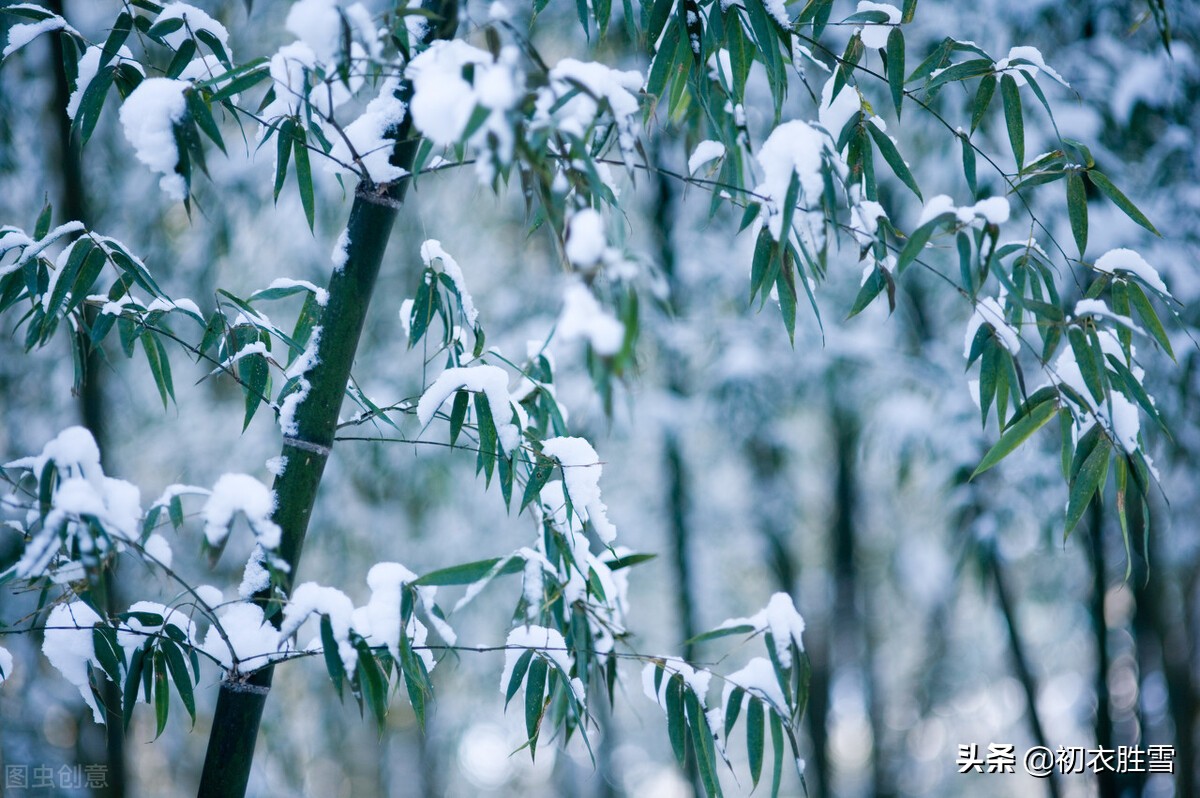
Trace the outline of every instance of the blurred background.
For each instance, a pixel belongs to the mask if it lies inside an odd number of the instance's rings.
[[[1048,432],[978,480],[966,481],[997,433],[981,427],[964,372],[962,337],[971,306],[925,271],[905,274],[891,316],[881,301],[844,323],[862,272],[850,247],[835,257],[817,293],[824,327],[802,306],[793,348],[770,301],[760,313],[746,302],[752,239],[726,211],[709,217],[709,195],[661,174],[615,175],[627,212],[615,241],[639,268],[645,289],[637,370],[617,387],[611,417],[595,394],[580,347],[551,344],[572,431],[591,440],[605,465],[601,486],[621,544],[659,557],[630,571],[630,624],[638,651],[685,656],[727,673],[751,655],[727,639],[690,647],[684,641],[728,618],[755,613],[776,590],[789,592],[807,623],[805,642],[813,670],[803,744],[809,796],[1196,796],[1200,610],[1200,350],[1195,343],[1200,245],[1200,70],[1195,51],[1200,3],[1167,4],[1173,36],[1168,53],[1146,2],[1097,0],[1076,3],[924,2],[906,36],[913,65],[948,33],[1001,57],[1012,45],[1035,45],[1072,87],[1051,92],[1061,134],[1090,143],[1098,164],[1164,233],[1156,240],[1098,195],[1091,204],[1092,252],[1131,246],[1160,271],[1179,303],[1167,327],[1178,363],[1144,343],[1145,380],[1173,435],[1142,425],[1163,482],[1152,498],[1149,529],[1134,521],[1127,551],[1111,503],[1098,503],[1065,542],[1056,436]],[[404,697],[396,696],[383,734],[337,696],[315,660],[280,668],[260,734],[250,794],[345,796],[689,796],[697,788],[672,757],[661,710],[643,695],[637,663],[624,672],[614,711],[597,718],[595,764],[578,740],[527,756],[521,712],[502,712],[499,653],[463,653],[445,659],[433,674],[437,699],[423,735]],[[152,173],[135,163],[110,105],[81,158],[68,144],[67,86],[50,36],[8,58],[0,71],[0,222],[29,228],[47,199],[59,220],[80,219],[140,253],[166,291],[210,309],[217,286],[244,296],[283,275],[326,283],[330,253],[351,201],[331,175],[319,174],[317,231],[309,233],[292,183],[271,208],[273,156],[228,133],[230,157],[209,157],[210,180],[196,179],[193,214],[165,200]],[[7,316],[0,337],[0,460],[33,454],[64,427],[83,422],[97,435],[107,472],[138,484],[147,503],[171,482],[206,485],[228,470],[269,478],[265,461],[279,453],[278,426],[263,412],[241,433],[242,391],[173,354],[177,402],[164,412],[145,361],[106,351],[77,396],[68,349],[26,353]],[[409,352],[397,311],[416,288],[421,241],[434,237],[460,262],[492,344],[519,357],[554,325],[567,279],[549,237],[527,233],[519,187],[496,196],[464,168],[421,177],[392,237],[354,375],[378,405],[418,395],[426,383],[420,352]],[[400,442],[340,442],[327,470],[299,578],[338,586],[361,603],[371,563],[395,559],[419,573],[525,546],[530,526],[473,476],[474,457]],[[152,713],[140,706],[122,748],[113,751],[76,692],[40,655],[37,635],[2,636],[17,665],[0,690],[0,764],[30,769],[104,765],[107,796],[175,796],[195,790],[219,673],[210,666],[197,689],[199,716],[193,730],[179,711],[155,744]],[[1031,747],[1172,746],[1175,774],[1075,774],[1041,780],[1021,775],[1021,754]],[[929,119],[905,113],[905,153],[925,191],[964,198],[956,142]],[[269,53],[285,42],[286,3],[197,2],[230,28],[235,53]],[[501,645],[521,586],[501,580],[452,620],[462,642]],[[177,566],[192,579],[235,590],[251,543],[237,535],[214,573],[201,566],[196,526],[173,538]],[[554,2],[540,16],[534,40],[548,62],[585,51],[573,4]],[[960,746],[1014,745],[1018,775],[959,774]],[[55,0],[84,35],[100,39],[116,4]],[[1034,193],[1034,211],[1062,241],[1071,237],[1060,188]],[[605,61],[644,71],[647,64],[616,22],[600,46]],[[693,143],[657,129],[652,156],[662,168],[682,173]],[[118,574],[124,603],[170,588],[132,566]],[[783,118],[815,118],[813,97],[795,74]],[[970,95],[944,90],[936,105],[955,125],[970,119]],[[751,74],[763,102],[746,108],[752,131],[769,125],[771,104],[762,74]],[[729,746],[739,775],[722,774],[729,795],[747,794],[744,746]],[[1028,152],[1049,149],[1049,119],[1029,113]],[[996,112],[978,135],[995,152],[1008,152],[1002,117]],[[1,592],[0,617],[20,618],[37,596]],[[12,794],[86,794],[56,775],[53,789]],[[17,542],[0,531],[0,566],[14,559]],[[488,19],[487,2],[467,4],[468,27]],[[826,77],[810,65],[809,83],[818,92]],[[277,323],[299,309],[279,302]],[[783,791],[803,794],[793,773]],[[387,436],[368,424],[352,434]]]

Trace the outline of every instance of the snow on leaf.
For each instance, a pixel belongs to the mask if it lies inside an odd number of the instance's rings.
[[[477,393],[482,392],[487,398],[498,436],[506,455],[515,450],[520,438],[520,431],[511,421],[512,410],[508,388],[508,375],[503,369],[489,364],[469,367],[449,368],[442,372],[421,396],[417,406],[418,419],[423,426],[428,425],[442,404],[456,392],[463,389]]]
[[[474,304],[472,296],[467,289],[465,279],[461,268],[455,259],[445,252],[439,240],[430,239],[421,244],[420,255],[426,267],[446,274],[452,281],[457,289],[464,316],[468,325],[474,328],[478,317],[478,311]]]
[[[261,545],[267,549],[275,549],[279,544],[282,530],[270,519],[275,507],[275,497],[272,491],[255,478],[247,474],[227,473],[219,478],[202,510],[202,515],[205,521],[205,535],[210,545],[220,546],[229,534],[230,526],[236,514],[240,512],[245,515]]]
[[[688,175],[694,174],[701,167],[724,156],[726,151],[724,144],[713,140],[705,140],[698,144],[688,159]]]
[[[354,609],[352,601],[342,591],[312,582],[305,582],[295,589],[285,607],[279,633],[283,639],[291,637],[311,614],[327,615],[338,647],[338,652],[347,673],[353,675],[357,667],[358,653],[350,639],[351,619]]]
[[[801,636],[805,629],[805,622],[794,606],[791,596],[783,592],[778,592],[773,595],[764,609],[750,617],[728,619],[719,625],[717,629],[751,625],[757,632],[770,631],[774,639],[776,654],[783,667],[790,667],[792,663],[790,646],[793,642],[799,651],[805,651]]]
[[[964,352],[964,357],[970,357],[970,352],[974,338],[981,325],[986,323],[995,331],[998,341],[1011,355],[1016,355],[1020,349],[1020,339],[1016,330],[1005,319],[1003,309],[995,297],[985,297],[976,304],[974,313],[968,322],[965,335]]]
[[[601,498],[599,482],[602,472],[602,466],[594,449],[588,441],[579,437],[556,437],[544,441],[542,453],[557,460],[562,467],[565,487],[575,511],[584,520],[590,521],[601,541],[607,545],[616,538],[616,530],[607,517],[607,509]]]
[[[899,24],[901,20],[901,11],[893,5],[886,3],[871,2],[867,0],[860,0],[857,6],[856,13],[860,13],[868,11],[881,11],[888,15],[888,25],[878,24],[867,24],[862,26],[860,35],[864,46],[871,49],[881,49],[887,47],[887,40],[893,25]]]
[[[187,112],[187,103],[183,92],[191,87],[190,82],[163,78],[151,78],[141,82],[120,107],[119,116],[126,138],[134,148],[137,159],[154,171],[163,174],[158,185],[173,200],[182,201],[187,197],[187,184],[183,176],[175,171],[180,160],[174,130],[175,125],[183,120]]]
[[[1127,248],[1116,248],[1109,251],[1096,260],[1093,266],[1098,271],[1111,274],[1115,274],[1119,271],[1128,273],[1140,279],[1152,288],[1167,297],[1172,296],[1156,269],[1147,263],[1143,257],[1135,251]]]
[[[103,723],[103,714],[95,699],[88,680],[88,663],[96,661],[93,640],[92,627],[103,619],[82,600],[55,606],[47,618],[42,652],[53,666],[61,673],[66,680],[78,688],[86,704],[92,709],[95,721]],[[102,668],[94,668],[99,674],[104,672]]]

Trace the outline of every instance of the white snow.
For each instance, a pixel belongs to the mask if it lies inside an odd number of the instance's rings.
[[[562,467],[565,488],[570,498],[573,509],[583,520],[591,522],[597,535],[604,544],[609,544],[616,538],[616,530],[607,517],[607,509],[601,498],[599,482],[602,472],[602,466],[594,449],[588,441],[579,437],[556,437],[544,441],[542,453],[557,460]]]
[[[138,601],[129,607],[127,613],[147,613],[163,617],[163,624],[143,623],[135,617],[131,617],[122,622],[117,634],[117,640],[124,650],[127,659],[151,637],[162,633],[167,625],[173,626],[182,632],[186,641],[193,641],[195,637],[195,626],[184,611],[151,601]]]
[[[334,267],[334,272],[341,272],[348,261],[350,241],[348,229],[343,229],[336,242],[331,254],[331,261]]]
[[[783,207],[793,175],[799,179],[798,205],[817,208],[824,189],[824,180],[821,173],[822,155],[830,151],[830,138],[801,120],[794,120],[780,125],[773,130],[761,147],[756,157],[763,171],[764,181],[755,189],[755,193],[766,197],[767,225],[771,235],[777,241],[783,241],[788,232],[782,230],[784,211]],[[807,215],[798,209],[793,219],[802,219]]]
[[[1037,75],[1041,70],[1068,89],[1070,85],[1054,70],[1045,63],[1043,55],[1038,48],[1030,46],[1016,46],[1011,48],[1007,56],[994,64],[994,70],[998,73],[1005,73],[1011,75],[1018,86],[1027,84],[1026,76],[1036,79]],[[1011,62],[1021,60],[1032,62],[1027,64],[1022,63],[1016,64]]]
[[[3,684],[5,680],[12,676],[13,672],[13,658],[10,652],[3,647],[0,647],[0,684]]]
[[[66,680],[77,687],[86,704],[92,709],[95,721],[103,723],[103,714],[96,701],[88,682],[88,663],[96,661],[94,648],[92,627],[103,619],[90,607],[80,600],[66,604],[60,604],[52,609],[47,619],[42,650],[47,659],[63,676]],[[95,667],[98,673],[104,673],[103,668]]]
[[[841,134],[843,129],[853,116],[862,110],[862,100],[855,86],[843,85],[836,97],[832,94],[836,78],[832,75],[823,85],[821,104],[818,111],[818,121],[835,142]]]
[[[0,59],[4,59],[44,33],[57,30],[63,30],[82,39],[79,33],[60,16],[50,14],[49,18],[33,22],[13,25],[9,30],[8,44],[0,55]],[[10,8],[16,8],[22,6],[29,8],[41,8],[28,4],[22,4]]]
[[[255,545],[247,560],[243,573],[243,577],[238,589],[239,598],[248,602],[256,593],[267,590],[270,586],[270,575],[265,565],[266,553],[261,545]]]
[[[878,202],[863,200],[854,204],[851,209],[851,231],[859,245],[864,248],[872,244],[875,240],[879,219],[888,220],[886,212]]]
[[[423,427],[428,425],[442,404],[460,389],[477,393],[481,392],[486,396],[501,445],[506,455],[511,454],[519,442],[520,430],[511,422],[512,410],[508,388],[508,375],[503,369],[488,364],[468,367],[450,368],[443,371],[421,396],[417,406],[418,419]]]
[[[173,560],[173,553],[169,543],[161,534],[156,533],[152,533],[143,544],[143,549],[146,554],[155,560],[165,568],[170,568]]]
[[[138,160],[154,171],[161,173],[160,188],[174,200],[183,201],[187,194],[187,185],[182,175],[175,173],[179,160],[173,127],[183,119],[187,111],[184,91],[191,87],[190,82],[160,78],[150,78],[141,82],[120,107],[119,116],[126,138],[134,148]]]
[[[344,171],[346,165],[360,164],[367,178],[376,184],[389,183],[408,175],[408,170],[389,163],[396,141],[386,138],[386,134],[402,123],[406,114],[406,105],[394,96],[400,85],[399,78],[390,78],[383,83],[377,96],[367,106],[364,112],[344,129],[344,135],[335,136],[329,164],[333,171]]]
[[[1107,421],[1109,428],[1118,442],[1126,453],[1133,454],[1138,448],[1138,436],[1140,429],[1140,423],[1137,406],[1120,391],[1111,390],[1108,403],[1103,403],[1098,411],[1098,415]]]
[[[468,290],[462,270],[457,261],[446,252],[438,240],[430,239],[421,244],[420,255],[424,264],[428,268],[445,273],[452,281],[458,291],[464,316],[469,326],[475,327],[478,316],[478,311],[474,304],[472,296]]]
[[[863,44],[866,48],[876,49],[885,48],[893,25],[899,24],[901,20],[901,11],[893,5],[886,3],[871,2],[867,0],[861,0],[857,6],[856,12],[875,11],[881,11],[887,13],[889,25],[873,24],[867,24],[862,27],[860,33]]]
[[[639,72],[614,70],[603,64],[566,58],[561,60],[550,70],[550,85],[538,93],[535,118],[544,124],[552,124],[565,133],[582,139],[600,111],[599,100],[606,100],[618,130],[618,144],[626,163],[630,164],[635,143],[639,108],[637,96],[646,81]],[[552,111],[561,99],[581,87],[584,91],[579,91],[569,100]]]
[[[792,23],[785,7],[785,0],[763,0],[764,8],[776,22],[782,27],[786,29],[790,28]]]
[[[298,0],[290,7],[285,23],[286,29],[311,48],[319,60],[327,63],[332,62],[340,49],[341,35],[341,22],[336,2],[332,0]]]
[[[505,663],[500,682],[500,692],[505,695],[517,660],[528,650],[537,651],[561,670],[563,676],[569,674],[572,664],[571,657],[561,633],[554,629],[533,625],[514,628],[507,637]],[[582,683],[578,677],[570,679],[569,683],[573,693],[581,706],[585,704],[585,696]]]
[[[288,278],[277,278],[270,283],[264,291],[268,291],[276,289],[284,289],[296,287],[300,287],[312,292],[318,305],[324,307],[328,301],[328,291],[307,280]]]
[[[173,19],[184,19],[184,25],[163,37],[164,41],[173,49],[178,49],[185,41],[201,31],[205,31],[213,35],[221,44],[228,55],[232,56],[228,43],[228,30],[204,11],[189,4],[181,2],[174,2],[166,5],[155,21],[155,25]]]
[[[295,589],[285,607],[279,633],[281,638],[288,638],[295,634],[307,618],[312,614],[329,616],[333,636],[338,645],[338,652],[347,674],[353,675],[357,666],[358,654],[350,639],[351,617],[354,611],[353,603],[346,594],[335,588],[320,585],[314,582],[305,582]]]
[[[642,672],[643,689],[646,696],[657,703],[666,712],[666,692],[669,681],[674,673],[680,675],[687,686],[698,698],[702,706],[706,706],[706,698],[712,674],[704,669],[694,669],[691,665],[679,658],[669,657],[662,662],[663,672],[659,689],[655,690],[655,681],[659,665],[653,662],[647,663]]]
[[[754,657],[743,668],[727,676],[722,694],[721,707],[726,707],[733,690],[738,687],[765,700],[786,717],[787,713],[787,703],[772,665],[768,659],[761,657]]]
[[[1156,269],[1148,264],[1140,254],[1133,250],[1125,248],[1117,248],[1108,251],[1094,262],[1094,267],[1097,271],[1114,274],[1118,271],[1127,272],[1140,279],[1154,290],[1167,297],[1172,296]]]
[[[237,473],[226,473],[219,478],[202,510],[205,523],[205,535],[210,545],[219,546],[229,534],[230,526],[236,513],[240,512],[244,514],[259,542],[265,549],[275,549],[280,543],[281,530],[270,518],[275,508],[275,498],[273,492],[251,475]]]
[[[746,625],[752,626],[757,632],[770,631],[773,636],[777,657],[783,667],[790,667],[792,663],[790,645],[794,643],[799,651],[805,651],[801,637],[806,624],[796,609],[790,595],[779,591],[773,595],[764,609],[750,617],[727,619],[716,628],[727,628]]]
[[[70,119],[74,120],[80,103],[85,92],[98,71],[100,58],[103,51],[102,47],[94,45],[89,47],[79,61],[77,67],[77,76],[75,88],[69,97],[66,113]],[[133,58],[131,51],[125,46],[121,46],[111,63],[116,64],[125,61],[130,63],[140,72],[144,75],[144,70]]]
[[[713,140],[704,140],[698,144],[690,156],[688,162],[688,175],[694,174],[702,166],[723,157],[726,151],[724,144]]]
[[[960,224],[970,224],[980,219],[989,224],[1001,225],[1009,219],[1011,210],[1008,200],[1002,197],[992,197],[981,200],[970,206],[956,206],[952,198],[944,193],[931,198],[925,203],[917,223],[919,227],[945,214],[953,214]]]
[[[372,646],[386,646],[394,658],[399,660],[399,644],[401,632],[401,602],[403,588],[417,579],[417,575],[401,564],[394,562],[380,562],[371,567],[366,580],[373,594],[367,604],[354,610],[351,619],[351,626]],[[427,628],[413,614],[404,632],[415,652],[423,661],[427,670],[432,671],[437,663],[427,646]],[[456,636],[447,624],[436,617],[432,611],[436,587],[422,587],[417,589],[418,596],[442,638],[452,646],[456,641]]]
[[[262,668],[291,648],[274,627],[265,620],[261,607],[253,603],[239,602],[224,607],[206,635],[201,648],[220,663],[226,671],[233,671],[235,658],[239,664],[239,670],[244,673]],[[229,640],[228,644],[218,630],[218,624]]]
[[[1091,316],[1097,318],[1108,318],[1135,332],[1142,332],[1138,326],[1134,323],[1131,317],[1118,314],[1112,311],[1103,299],[1085,299],[1078,300],[1074,310],[1074,316]]]
[[[569,261],[578,268],[587,270],[595,266],[603,257],[607,244],[604,222],[599,212],[592,208],[583,208],[573,213],[567,221],[565,235],[565,253]]]
[[[964,357],[969,357],[974,338],[981,325],[985,323],[992,327],[1000,344],[1010,353],[1015,356],[1020,351],[1020,340],[1017,331],[1005,319],[1004,310],[995,297],[985,297],[977,302],[974,312],[968,322],[965,334],[964,345]]]
[[[298,435],[299,429],[294,415],[311,391],[311,384],[304,376],[319,363],[318,352],[323,327],[318,326],[313,328],[303,352],[294,360],[285,373],[285,379],[296,379],[296,389],[284,397],[279,409],[279,422],[282,433],[286,436]]]
[[[619,352],[624,340],[625,326],[603,308],[584,284],[573,281],[564,292],[564,305],[556,326],[556,333],[563,341],[586,340],[599,356],[610,357]]]

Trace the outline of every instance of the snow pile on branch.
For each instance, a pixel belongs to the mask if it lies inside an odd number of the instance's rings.
[[[164,620],[161,624],[144,623],[136,617],[132,616],[123,621],[117,633],[117,642],[124,649],[126,660],[149,639],[165,632],[166,625],[170,625],[182,632],[185,641],[190,645],[195,639],[195,626],[191,619],[181,610],[150,601],[138,601],[128,608],[127,613],[140,613],[159,616]]]
[[[233,519],[238,512],[243,513],[261,545],[267,549],[275,549],[279,544],[282,530],[270,519],[275,507],[275,497],[272,491],[255,478],[246,474],[226,473],[218,479],[202,511],[205,522],[205,535],[209,544],[215,547],[223,544],[229,533]]]
[[[352,601],[341,591],[335,588],[323,586],[313,582],[305,582],[294,590],[285,608],[279,634],[282,639],[290,638],[311,614],[328,616],[334,639],[337,643],[339,656],[347,673],[353,675],[357,666],[358,654],[350,639],[351,617],[354,610]]]
[[[472,296],[468,290],[462,270],[457,261],[446,252],[438,240],[430,239],[421,244],[420,255],[425,267],[446,274],[454,284],[459,296],[460,304],[468,326],[475,327],[478,316],[478,311],[474,304]]]
[[[138,540],[140,522],[143,515],[139,488],[123,480],[106,477],[100,465],[100,453],[90,432],[82,427],[70,427],[48,442],[40,455],[8,462],[3,467],[27,469],[40,480],[51,465],[57,474],[57,480],[51,493],[51,507],[39,529],[35,532],[12,571],[21,579],[45,574],[63,551],[78,550],[81,561],[64,559],[50,576],[58,583],[83,577],[83,562],[95,563],[109,546],[109,539],[131,541]],[[97,536],[84,520],[85,516],[100,524],[109,537]],[[123,544],[118,543],[117,550],[123,550]]]
[[[864,24],[860,30],[860,35],[864,47],[872,49],[886,48],[888,38],[893,26],[898,25],[902,17],[900,9],[890,4],[860,0],[857,6],[856,12],[879,11],[886,13],[888,17],[888,24]]]
[[[396,77],[384,81],[377,97],[370,102],[364,112],[344,129],[343,134],[336,137],[330,155],[330,168],[336,172],[344,171],[344,165],[360,164],[366,178],[377,184],[395,181],[407,175],[408,171],[392,164],[390,159],[397,140],[389,137],[404,120],[406,113],[406,105],[395,96],[401,84]]]
[[[830,136],[802,121],[795,120],[776,127],[761,147],[756,157],[764,174],[763,182],[755,188],[755,193],[765,197],[766,225],[775,241],[785,241],[789,232],[782,229],[785,210],[784,206],[792,180],[798,180],[797,207],[793,209],[793,221],[805,223],[798,225],[802,241],[807,245],[816,247],[823,239],[824,217],[819,210],[824,190],[823,167],[838,168],[842,161],[833,150],[833,141]]]
[[[201,648],[220,663],[227,672],[238,671],[244,673],[262,668],[289,652],[291,648],[271,623],[265,620],[262,608],[253,603],[239,602],[223,608],[206,635]]]
[[[1008,201],[1002,197],[994,197],[983,199],[970,206],[955,207],[952,197],[942,194],[933,197],[925,203],[917,223],[919,227],[946,214],[952,214],[959,223],[968,225],[980,218],[988,224],[999,225],[1008,221],[1011,211]]]
[[[151,78],[141,82],[120,107],[119,116],[126,138],[134,148],[138,159],[152,170],[162,174],[159,183],[161,189],[172,199],[179,201],[186,199],[188,187],[183,175],[176,173],[179,160],[174,131],[175,125],[183,120],[188,110],[184,92],[192,87],[189,82],[164,78]]]
[[[562,467],[564,486],[574,511],[583,521],[590,521],[597,535],[604,544],[609,544],[616,538],[616,529],[608,519],[606,506],[601,499],[599,482],[602,472],[602,466],[594,449],[588,441],[579,437],[556,437],[544,441],[542,452],[547,456],[556,459]]]
[[[425,391],[418,402],[417,409],[418,419],[423,427],[428,425],[445,401],[459,390],[465,390],[476,393],[483,393],[486,397],[501,445],[506,455],[511,454],[520,441],[520,429],[510,421],[513,409],[508,388],[508,375],[503,369],[488,364],[468,367],[450,368],[443,371]]]
[[[1170,298],[1171,294],[1155,268],[1149,265],[1141,255],[1135,251],[1127,248],[1116,248],[1109,251],[1096,260],[1093,266],[1098,271],[1121,277],[1117,272],[1125,272],[1140,279],[1147,285],[1164,296]]]
[[[797,650],[804,652],[802,637],[806,624],[796,609],[790,595],[779,591],[772,596],[764,609],[749,617],[727,619],[716,628],[723,629],[741,626],[751,626],[757,632],[770,632],[774,640],[775,652],[780,663],[785,669],[792,665],[791,644],[795,644]]]
[[[587,287],[581,283],[575,282],[568,286],[564,293],[564,306],[557,323],[556,332],[561,339],[567,342],[580,339],[587,341],[598,356],[612,357],[620,351],[625,335],[624,325],[603,309]]]
[[[39,6],[31,4],[21,4],[9,5],[5,10],[11,13],[19,9],[34,10],[46,14],[46,18],[32,22],[13,25],[9,30],[8,43],[0,55],[0,59],[7,57],[44,33],[61,30],[82,40],[82,36],[60,16],[52,14]]]
[[[66,680],[77,687],[86,704],[91,708],[96,722],[103,723],[103,714],[95,699],[88,677],[88,664],[97,662],[94,648],[92,627],[103,620],[91,607],[81,601],[57,605],[50,613],[47,619],[42,650],[47,659],[63,676]],[[103,668],[92,668],[103,675]]]
[[[229,34],[225,27],[201,9],[183,2],[174,2],[166,5],[155,21],[155,25],[161,25],[165,22],[176,19],[183,20],[181,26],[161,37],[171,48],[177,50],[185,41],[194,37],[201,32],[205,32],[213,36],[225,50],[227,55],[232,56],[228,43]]]
[[[702,707],[706,705],[706,698],[712,674],[704,669],[695,669],[681,658],[669,657],[661,662],[662,673],[661,680],[656,688],[655,683],[658,679],[659,663],[650,662],[643,668],[642,675],[643,690],[647,697],[659,704],[665,713],[667,709],[667,689],[669,681],[674,675],[679,675],[687,686],[697,697]]]
[[[550,71],[548,86],[540,90],[537,96],[535,118],[539,124],[551,125],[568,135],[583,139],[601,111],[601,102],[605,102],[617,127],[619,148],[627,166],[631,165],[637,137],[638,95],[646,81],[640,72],[615,70],[603,64],[566,58],[559,61]],[[564,102],[564,98],[573,93],[572,97]]]
[[[980,327],[985,323],[993,329],[1000,344],[1011,354],[1015,356],[1020,351],[1020,340],[1017,330],[1006,321],[1003,309],[996,298],[987,297],[980,300],[975,306],[975,310],[968,322],[965,335],[964,346],[964,357],[969,357],[974,339]]]
[[[466,142],[477,159],[476,170],[482,182],[491,183],[499,167],[512,162],[514,143],[513,125],[507,116],[518,104],[523,94],[524,78],[518,67],[520,56],[516,47],[504,47],[496,60],[487,52],[456,39],[448,41],[436,41],[412,60],[405,70],[405,75],[413,84],[412,114],[414,123],[421,132],[435,143],[445,146],[458,144],[467,133],[473,118],[479,123]],[[481,122],[476,115],[481,110],[486,112]]]
[[[724,157],[726,150],[723,143],[712,140],[705,140],[698,144],[688,159],[688,174],[692,176],[701,166]]]

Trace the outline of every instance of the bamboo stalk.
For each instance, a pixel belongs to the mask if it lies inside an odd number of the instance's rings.
[[[369,305],[393,224],[406,194],[409,181],[407,177],[390,184],[376,185],[364,179],[357,188],[347,227],[346,263],[332,274],[328,287],[329,298],[320,318],[322,332],[317,348],[317,364],[308,374],[310,392],[296,412],[296,435],[284,439],[281,453],[288,464],[275,481],[276,509],[271,519],[283,530],[278,555],[290,566],[279,585],[286,593],[294,583],[319,486],[333,442],[339,413]],[[221,684],[198,794],[203,798],[243,798],[248,783],[258,729],[273,676],[273,667],[269,666],[246,676],[232,672]],[[444,0],[431,8],[437,19],[431,21],[426,41],[452,38],[458,24],[457,0]],[[398,131],[398,141],[390,159],[392,164],[410,171],[420,139],[412,129],[411,116],[406,116]],[[270,594],[260,592],[253,599],[266,608]],[[408,94],[412,87],[405,82],[400,90]]]

